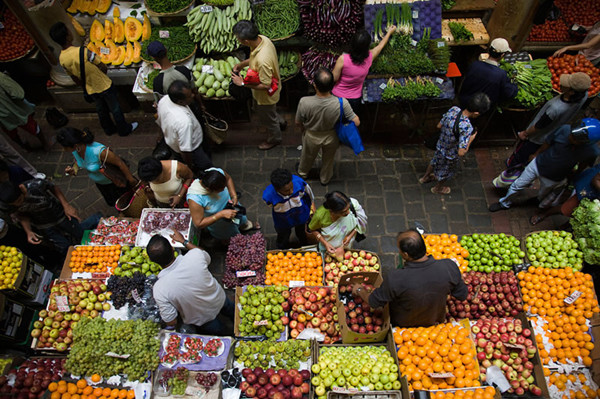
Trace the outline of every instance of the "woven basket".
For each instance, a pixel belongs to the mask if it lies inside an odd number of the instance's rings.
[[[187,5],[183,7],[178,10],[166,13],[161,13],[153,11],[148,5],[146,0],[144,0],[144,6],[145,6],[149,16],[162,17],[173,16],[179,14],[183,12],[187,9],[193,6],[195,2],[195,0],[190,1]]]
[[[208,136],[217,144],[221,144],[227,137],[228,125],[226,121],[217,118],[205,111],[204,114]],[[225,125],[224,127],[220,127],[216,126],[216,122],[219,122]]]

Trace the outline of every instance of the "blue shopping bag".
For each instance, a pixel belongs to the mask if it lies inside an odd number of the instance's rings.
[[[338,136],[339,140],[342,144],[346,145],[353,149],[354,153],[357,155],[364,151],[364,147],[357,127],[353,121],[344,122],[343,102],[342,98],[339,98],[340,108],[340,115],[339,122],[335,124],[335,129]]]

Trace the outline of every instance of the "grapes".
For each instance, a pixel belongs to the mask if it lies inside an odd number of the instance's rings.
[[[172,388],[172,395],[181,395],[181,396],[185,395],[185,391],[187,387],[187,383],[189,375],[189,371],[184,367],[177,367],[174,372],[173,376],[169,380],[169,384]]]
[[[241,321],[239,328],[239,333],[243,336],[250,336],[263,335],[270,339],[276,340],[280,337],[280,333],[284,331],[285,327],[281,319],[284,314],[282,304],[285,300],[281,293],[289,288],[282,286],[258,286],[248,285],[244,293],[239,298],[239,303],[243,306],[239,313]]]
[[[237,362],[241,363],[241,368],[254,368],[258,367],[265,368],[272,368],[276,370],[283,369],[296,369],[300,368],[300,362],[307,362],[310,356],[310,341],[304,340],[290,340],[281,342],[263,341],[239,341],[234,349],[234,354]]]
[[[208,392],[216,383],[218,379],[217,375],[212,372],[204,374],[205,373],[198,373],[196,376],[196,382],[203,387],[204,387],[206,392]]]
[[[266,242],[262,233],[258,232],[247,236],[239,234],[231,238],[226,257],[226,271],[223,277],[223,284],[228,288],[245,285],[259,285],[264,284],[264,275],[263,268],[265,261]],[[246,277],[237,277],[235,272],[250,270],[256,272],[256,276]]]
[[[143,295],[144,289],[144,285],[146,277],[145,274],[136,271],[131,278],[125,276],[121,277],[114,275],[110,276],[107,283],[107,288],[112,294],[111,298],[113,302],[113,306],[117,309],[119,309],[127,303],[134,306],[137,302],[132,295],[132,291],[136,290],[139,296]]]
[[[157,324],[147,320],[108,320],[100,318],[91,319],[84,317],[73,330],[73,343],[64,369],[75,375],[87,375],[98,374],[105,377],[121,374],[125,374],[130,381],[143,380],[147,377],[147,372],[157,368],[159,363],[158,352],[161,343],[157,340],[158,328]],[[110,352],[120,355],[130,355],[125,358],[105,355]]]

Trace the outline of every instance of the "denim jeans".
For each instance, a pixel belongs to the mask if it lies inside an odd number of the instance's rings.
[[[540,201],[548,195],[550,191],[560,183],[541,176],[538,170],[536,161],[534,158],[526,167],[517,180],[515,180],[509,188],[507,194],[502,198],[499,201],[502,206],[509,208],[513,204],[512,199],[515,195],[528,187],[537,179],[540,181],[540,188],[537,196]]]
[[[120,136],[126,136],[131,133],[132,125],[126,122],[118,101],[117,92],[113,84],[111,87],[105,91],[100,93],[96,93],[91,95],[95,102],[96,108],[101,125],[104,131],[108,136],[118,132]],[[113,122],[110,114],[112,114]]]
[[[290,248],[290,244],[289,240],[292,230],[291,226],[290,228],[276,228],[277,235],[276,244],[278,249],[285,249]],[[306,228],[306,224],[294,226],[294,229],[301,246],[307,245]]]

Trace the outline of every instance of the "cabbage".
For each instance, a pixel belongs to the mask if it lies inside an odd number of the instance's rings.
[[[584,254],[584,260],[588,263],[594,265],[600,265],[600,202],[598,199],[592,200],[586,199],[582,199],[579,206],[574,211],[570,222],[575,236],[580,247]]]

